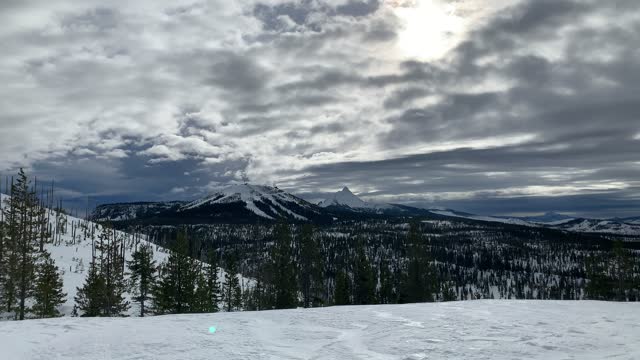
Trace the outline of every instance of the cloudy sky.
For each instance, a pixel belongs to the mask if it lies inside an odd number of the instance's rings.
[[[347,185],[368,200],[450,207],[483,214],[529,214],[552,210],[590,216],[640,216],[640,5],[637,0],[211,0],[82,0],[1,0],[0,19],[0,173],[11,174],[21,165],[41,178],[57,180],[60,194],[71,202],[89,196],[96,202],[194,198],[225,184],[242,181],[273,184],[313,200]]]

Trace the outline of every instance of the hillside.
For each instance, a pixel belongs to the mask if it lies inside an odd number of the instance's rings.
[[[60,307],[60,312],[65,315],[71,315],[74,305],[74,298],[77,292],[77,287],[82,287],[88,272],[92,257],[92,247],[91,232],[95,239],[101,230],[101,226],[95,223],[63,214],[57,216],[55,211],[49,210],[51,227],[54,241],[45,245],[45,250],[48,251],[62,273],[64,291],[67,295],[65,304]],[[125,260],[131,260],[131,255],[137,246],[151,244],[145,240],[145,235],[115,231],[115,236],[119,239],[125,239]],[[157,266],[161,264],[168,258],[169,250],[152,243],[153,249],[153,255]],[[139,316],[139,306],[131,300],[131,294],[126,293],[126,298],[131,302],[131,306],[127,314],[131,316]],[[0,313],[0,320],[12,318],[12,314]],[[222,281],[226,275],[223,269],[218,268],[219,277]],[[241,283],[247,284],[247,279],[239,277]],[[4,204],[5,195],[0,195],[0,201]],[[125,273],[125,279],[129,275]]]
[[[0,323],[0,346],[4,358],[15,360],[58,359],[65,360],[106,359],[118,360],[131,359],[167,360],[182,359],[196,360],[225,359],[492,359],[640,359],[640,306],[636,303],[529,301],[473,301],[457,303],[332,307],[326,308],[236,313],[173,315],[143,318],[69,318]],[[215,333],[208,332],[213,325]]]
[[[104,204],[97,207],[93,213],[92,218],[99,220],[108,220],[119,226],[124,225],[146,225],[150,224],[161,225],[235,223],[265,223],[274,222],[280,219],[284,219],[290,222],[303,222],[328,223],[332,221],[331,216],[323,212],[321,208],[302,199],[275,187],[262,185],[242,184],[237,184],[220,188],[206,196],[189,202],[162,202],[118,204]]]

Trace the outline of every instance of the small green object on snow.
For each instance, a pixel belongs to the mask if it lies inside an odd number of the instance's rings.
[[[216,332],[216,327],[212,326],[210,327],[209,328],[209,333],[211,333],[212,334]]]

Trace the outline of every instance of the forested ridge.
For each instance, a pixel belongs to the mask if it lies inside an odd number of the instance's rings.
[[[73,316],[126,316],[133,302],[141,315],[277,309],[355,304],[381,304],[484,299],[529,299],[638,301],[640,297],[640,243],[638,238],[596,234],[584,234],[540,228],[466,220],[437,219],[417,216],[336,221],[332,224],[318,225],[280,221],[272,224],[142,225],[116,229],[110,223],[96,224],[85,220],[68,224],[64,210],[54,205],[52,192],[20,172],[16,179],[6,184],[10,197],[5,197],[0,222],[0,304],[3,312],[18,320],[33,317],[53,317],[62,315],[57,309],[67,296],[62,290],[64,275],[45,249],[45,245],[60,246],[62,234],[70,234],[73,241],[92,244],[91,262],[80,267],[86,281],[77,289]],[[170,250],[162,263],[153,260],[154,247],[140,238]],[[122,229],[133,235],[122,236]],[[225,277],[217,270],[225,268]]]

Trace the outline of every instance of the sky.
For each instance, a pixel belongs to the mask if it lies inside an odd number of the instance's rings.
[[[345,186],[368,201],[446,207],[482,214],[525,215],[553,211],[591,217],[640,216],[640,5],[637,0],[264,0],[139,0],[135,1],[3,0],[0,17],[0,173],[11,175],[21,166],[41,179],[57,181],[57,194],[72,204],[149,200],[194,199],[229,183],[246,182],[275,185],[314,202]]]

